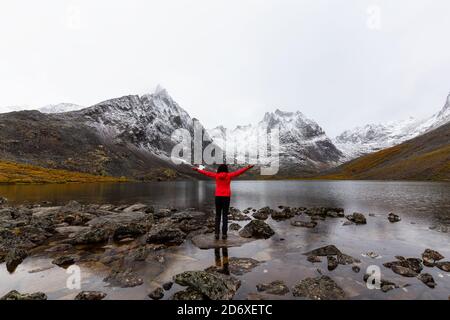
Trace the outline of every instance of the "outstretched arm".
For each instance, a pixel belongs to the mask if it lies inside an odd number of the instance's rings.
[[[230,177],[232,177],[233,178],[238,176],[242,174],[248,170],[254,167],[253,165],[250,165],[246,167],[230,173]]]
[[[199,169],[195,167],[191,168],[195,171],[196,171],[204,175],[209,177],[214,178],[216,177],[216,173],[204,170]]]

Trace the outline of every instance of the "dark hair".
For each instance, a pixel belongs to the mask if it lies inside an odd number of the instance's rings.
[[[228,173],[228,166],[226,164],[223,164],[219,165],[219,166],[217,170],[217,173],[225,172]]]

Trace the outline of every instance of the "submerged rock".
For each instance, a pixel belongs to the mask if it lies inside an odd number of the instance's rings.
[[[393,213],[389,213],[388,218],[388,220],[392,223],[398,222],[401,221],[401,218],[397,215]]]
[[[315,221],[303,222],[305,221],[293,221],[292,220],[291,225],[297,227],[314,228],[317,226],[317,222]]]
[[[95,301],[104,299],[107,295],[106,293],[99,291],[82,291],[76,295],[75,300],[84,300]]]
[[[274,235],[275,233],[271,227],[266,223],[262,221],[258,220],[253,220],[250,222],[245,226],[243,228],[239,233],[240,236],[246,238],[267,239]]]
[[[427,249],[422,253],[422,257],[424,265],[429,267],[433,267],[437,261],[444,259],[444,255],[443,257],[439,252],[429,249]]]
[[[244,214],[242,214],[240,210],[235,208],[230,208],[228,216],[228,220],[241,221],[251,220],[251,218]]]
[[[356,212],[351,215],[346,216],[347,219],[352,222],[356,224],[367,224],[366,217],[361,213]]]
[[[130,269],[125,269],[127,270],[112,270],[110,274],[104,279],[104,281],[110,283],[110,285],[125,288],[138,286],[143,284],[143,279],[139,277]]]
[[[228,269],[231,274],[238,275],[242,275],[251,271],[260,264],[260,261],[250,258],[242,258],[232,257],[228,259]],[[222,272],[222,267],[212,266],[205,269],[205,271],[210,272]]]
[[[172,296],[172,300],[190,301],[197,300],[206,300],[206,298],[203,294],[192,288],[189,287],[185,290],[184,290],[177,292]]]
[[[428,273],[423,273],[418,276],[419,281],[420,280],[426,285],[431,288],[433,288],[437,285],[436,284],[433,277]]]
[[[267,284],[257,284],[257,290],[260,292],[264,292],[269,294],[278,295],[284,295],[288,293],[289,289],[283,281],[277,280]]]
[[[164,292],[163,288],[159,287],[157,288],[151,292],[150,293],[148,296],[152,299],[155,300],[159,300],[163,298],[164,296]]]
[[[307,278],[301,281],[295,286],[291,289],[294,297],[303,297],[316,300],[340,300],[345,298],[346,296],[345,292],[336,284],[336,282],[329,277],[324,275],[314,278]]]
[[[30,293],[32,294],[24,293],[22,294],[15,290],[13,290],[8,293],[2,297],[1,296],[0,300],[47,300],[47,296],[43,293],[42,292]]]
[[[394,289],[399,288],[399,286],[391,281],[381,278],[379,281],[380,281],[379,286],[380,286],[379,289],[380,289],[385,293],[389,291]],[[372,276],[369,274],[365,274],[363,278],[363,279],[366,284],[368,280],[371,279],[372,281],[371,285],[376,285],[376,279],[374,278],[369,278]]]
[[[181,273],[174,276],[174,282],[182,286],[187,286],[210,299],[215,300],[231,300],[240,286],[240,281],[234,277],[222,275],[221,274],[203,271],[187,271],[182,273]]]
[[[321,247],[317,249],[315,249],[303,254],[310,256],[310,255],[321,256],[336,255],[341,254],[341,252],[338,248],[333,245],[326,245],[328,246]]]

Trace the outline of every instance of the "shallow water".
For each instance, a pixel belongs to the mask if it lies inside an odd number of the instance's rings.
[[[381,265],[385,262],[395,260],[394,256],[419,257],[426,247],[437,250],[450,261],[450,234],[428,228],[436,224],[448,227],[450,223],[450,183],[411,182],[311,181],[235,181],[233,185],[232,205],[239,208],[287,205],[292,206],[323,206],[344,207],[347,214],[356,211],[366,213],[367,225],[358,225],[343,226],[344,218],[328,218],[313,229],[291,227],[289,221],[277,222],[269,218],[268,222],[277,233],[270,239],[253,241],[242,246],[228,249],[229,257],[250,257],[264,262],[249,273],[237,277],[243,281],[235,299],[245,299],[249,293],[256,293],[256,284],[276,280],[284,280],[290,288],[304,278],[318,275],[317,269],[333,278],[346,292],[350,299],[446,299],[450,293],[450,274],[435,268],[425,267],[422,273],[429,272],[437,283],[436,289],[430,289],[417,279],[401,277]],[[183,208],[194,207],[210,210],[213,204],[213,184],[209,182],[162,182],[138,184],[134,183],[116,184],[19,186],[0,186],[0,195],[5,196],[13,203],[48,201],[58,204],[73,200],[89,203],[123,203],[144,202],[160,207],[170,206]],[[108,287],[102,280],[105,275],[103,270],[95,266],[82,265],[83,290],[102,290],[108,293],[107,299],[144,299],[153,288],[171,279],[173,275],[183,271],[203,269],[215,263],[214,250],[200,250],[188,240],[182,246],[169,249],[162,270],[155,270],[143,264],[140,271],[145,282],[142,286],[125,289]],[[66,288],[67,273],[58,267],[35,273],[29,273],[30,270],[51,265],[51,259],[44,256],[27,258],[12,275],[7,272],[4,264],[0,265],[0,295],[14,289],[26,292],[43,291],[52,299],[72,299],[79,290],[70,290]],[[302,253],[329,244],[334,244],[343,252],[361,260],[361,272],[355,274],[350,267],[340,265],[334,271],[328,272],[325,258],[318,264],[311,264]],[[382,277],[401,285],[410,284],[405,289],[400,288],[384,293],[379,290],[368,290],[362,279],[368,265],[379,265],[382,272]],[[387,219],[388,212],[394,212],[402,217],[402,222],[392,224]],[[369,251],[373,251],[381,255],[378,260],[361,255]],[[168,298],[181,288],[175,285],[163,298]],[[293,298],[290,293],[284,297],[270,296],[270,298]],[[373,213],[374,217],[367,215]]]

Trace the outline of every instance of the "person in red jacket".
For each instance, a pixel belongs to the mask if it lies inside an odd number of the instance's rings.
[[[228,214],[230,203],[231,192],[230,185],[232,179],[242,174],[253,167],[253,164],[239,170],[229,173],[228,170],[228,166],[225,164],[221,164],[218,168],[217,173],[199,169],[193,166],[193,170],[198,172],[204,175],[215,179],[216,183],[215,198],[216,213],[215,226],[215,239],[219,240],[220,225],[222,219],[222,239],[227,239],[228,223]]]

